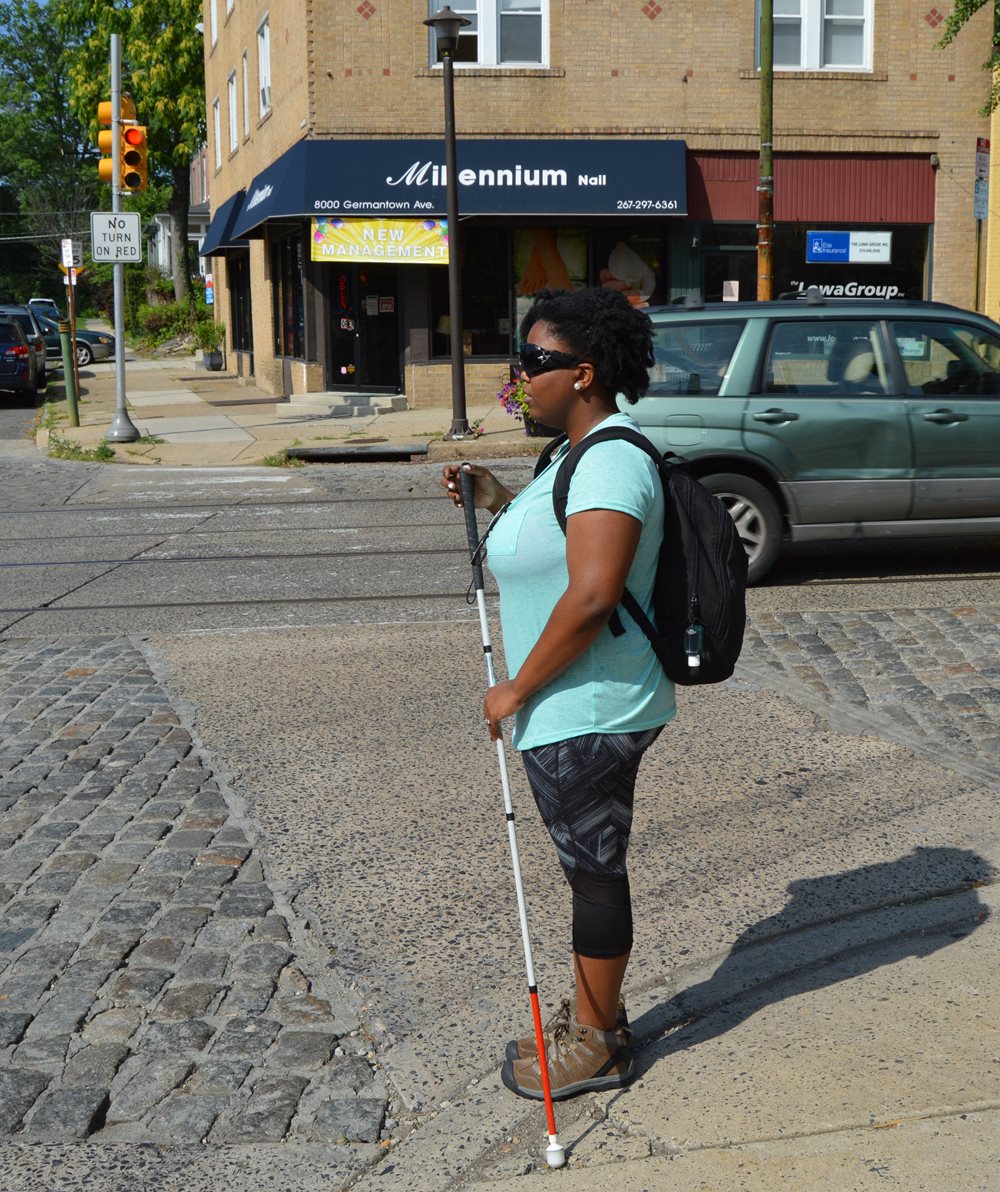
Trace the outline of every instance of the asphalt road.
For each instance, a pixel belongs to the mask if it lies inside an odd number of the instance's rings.
[[[464,599],[470,576],[462,522],[439,493],[436,469],[425,464],[202,471],[54,463],[7,444],[0,462],[0,640],[128,634],[141,646],[194,723],[202,746],[247,803],[276,881],[317,932],[340,979],[358,991],[367,1028],[406,1110],[417,1117],[494,1073],[498,1043],[527,1025],[496,769],[478,711],[484,681],[477,619]],[[632,846],[639,917],[633,1003],[648,1014],[733,947],[925,891],[926,874],[904,863],[915,851],[953,842],[958,807],[968,848],[993,815],[989,761],[976,748],[964,762],[946,711],[909,730],[894,704],[859,727],[854,715],[879,621],[926,609],[947,618],[959,606],[1000,605],[1000,563],[994,542],[834,547],[795,552],[749,600],[756,633],[745,672],[727,687],[685,693],[681,715],[644,766],[638,796],[642,826]],[[513,773],[540,984],[552,1000],[568,986],[565,890],[515,762]],[[828,611],[853,669],[781,669],[791,641],[805,658],[836,656],[802,620]],[[501,465],[512,486],[527,478],[526,464]],[[977,747],[999,731],[983,720]],[[996,658],[990,639],[983,637],[983,659]]]

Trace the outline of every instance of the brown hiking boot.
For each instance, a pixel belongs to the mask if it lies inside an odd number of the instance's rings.
[[[634,1065],[623,1030],[604,1031],[574,1022],[563,1030],[558,1030],[547,1044],[548,1075],[553,1100],[560,1100],[585,1092],[605,1090],[624,1086],[634,1078]],[[538,1056],[532,1059],[506,1060],[501,1070],[501,1077],[505,1086],[522,1097],[538,1100],[544,1099]]]
[[[560,1027],[576,1026],[577,998],[563,998],[558,1009],[549,1021],[543,1027],[543,1035],[548,1041]],[[511,1040],[506,1044],[505,1059],[511,1061],[528,1058],[533,1060],[538,1054],[536,1035],[532,1034],[515,1040]],[[615,1028],[623,1032],[626,1045],[632,1040],[624,999],[620,997],[618,1001]]]

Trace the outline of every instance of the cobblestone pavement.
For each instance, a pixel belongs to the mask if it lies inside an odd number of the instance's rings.
[[[193,1143],[279,1142],[339,1145],[359,1166],[373,1160],[396,1123],[386,1119],[387,1091],[354,1012],[318,979],[325,965],[255,853],[252,827],[202,755],[139,646],[121,638],[13,639],[0,643],[0,942],[0,1136],[27,1142],[59,1141]]]
[[[954,607],[848,613],[811,612],[755,615],[741,662],[742,673],[754,671],[767,683],[776,683],[799,700],[853,713],[862,728],[934,757],[939,762],[994,781],[1000,771],[1000,608]]]

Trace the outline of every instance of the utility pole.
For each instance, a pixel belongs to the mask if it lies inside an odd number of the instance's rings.
[[[759,58],[759,107],[760,147],[759,151],[757,271],[757,297],[760,302],[773,300],[773,213],[774,191],[773,164],[773,0],[760,0]]]
[[[124,265],[120,262],[113,264],[114,320],[116,375],[116,412],[110,427],[104,435],[107,440],[121,442],[135,442],[140,436],[139,431],[132,422],[128,414],[125,390],[124,299]],[[110,46],[112,124],[112,213],[121,212],[122,120],[121,60],[120,35],[111,33]]]

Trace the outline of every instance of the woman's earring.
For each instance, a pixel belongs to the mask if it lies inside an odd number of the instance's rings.
[[[582,391],[583,387],[582,382],[578,381],[573,384],[574,389],[578,391]]]

